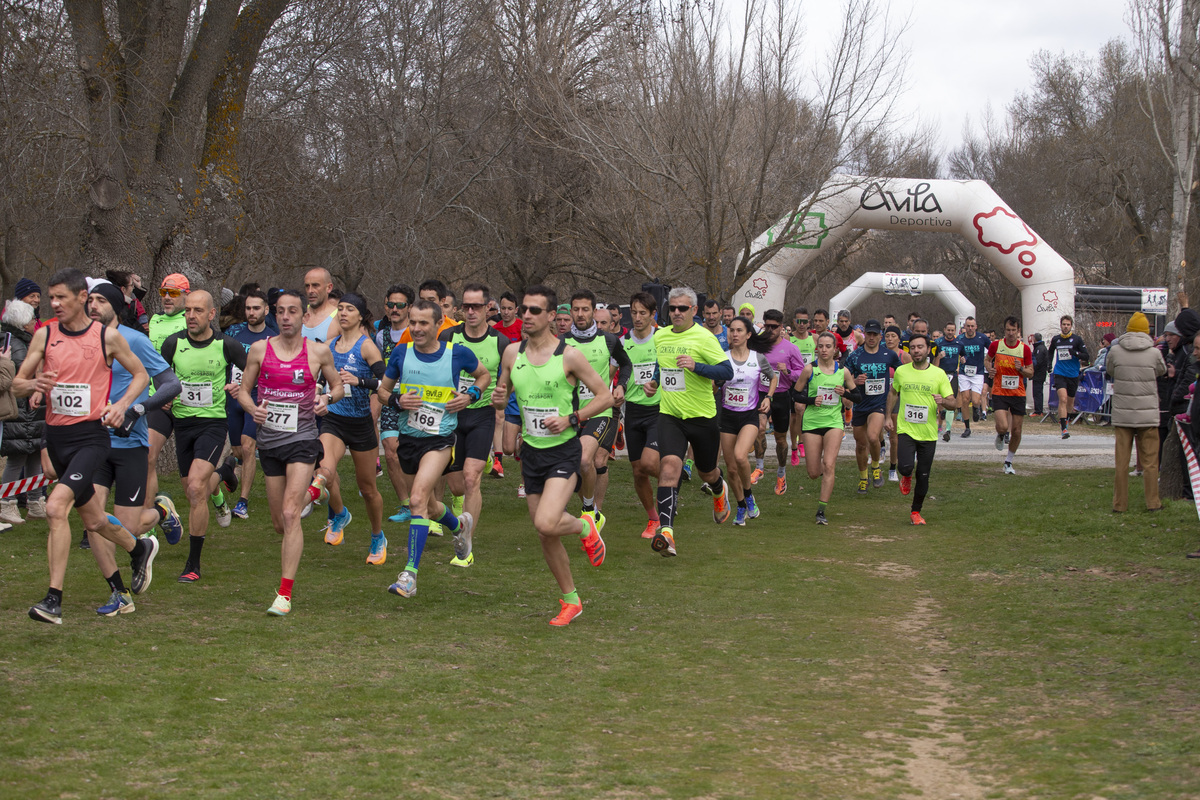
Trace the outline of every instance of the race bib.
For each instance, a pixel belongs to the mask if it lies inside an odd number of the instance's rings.
[[[868,396],[877,396],[885,393],[885,380],[881,378],[877,379],[868,379],[864,385],[865,394]]]
[[[743,386],[737,387],[729,387],[727,386],[725,390],[725,405],[730,408],[745,409],[750,407],[749,389]]]
[[[525,406],[521,408],[525,423],[525,435],[532,437],[550,437],[556,435],[548,431],[546,425],[547,420],[560,415],[558,408],[542,408]]]
[[[685,370],[682,368],[664,368],[660,368],[661,387],[664,391],[671,392],[681,392],[685,391]]]
[[[231,375],[230,382],[240,386],[243,376],[243,370],[235,366],[231,366]]]
[[[1019,389],[1019,384],[1020,378],[1016,375],[1005,375],[1001,377],[1000,383],[1003,390],[1015,390]]]
[[[408,426],[420,432],[430,435],[436,435],[440,434],[441,425],[445,414],[444,408],[427,403],[423,403],[419,408],[408,411]]]
[[[821,386],[817,388],[816,400],[818,406],[829,406],[838,404],[840,401],[833,387],[825,386]]]
[[[469,388],[475,384],[475,379],[473,375],[460,373],[457,391],[462,394],[465,394]]]
[[[577,386],[577,395],[582,404],[589,401],[595,397],[594,393],[584,384],[581,381]]]
[[[644,386],[653,381],[655,371],[657,364],[653,362],[639,363],[633,365],[633,380],[636,385]]]
[[[212,382],[191,382],[181,381],[182,389],[180,396],[180,401],[185,407],[202,408],[212,406],[213,397]]]
[[[87,384],[57,384],[50,390],[51,412],[62,416],[83,417],[89,413],[91,406],[91,386]]]
[[[929,406],[921,405],[905,404],[904,411],[904,420],[909,423],[916,425],[926,424],[928,422]]]
[[[1060,361],[1065,361],[1073,359],[1072,348],[1069,346],[1059,346],[1057,349],[1057,359]]]
[[[298,404],[267,401],[267,417],[263,424],[264,429],[281,432],[296,432],[298,428]]]
[[[966,365],[961,369],[964,376],[970,377],[974,377],[977,373],[977,367],[973,365]]]

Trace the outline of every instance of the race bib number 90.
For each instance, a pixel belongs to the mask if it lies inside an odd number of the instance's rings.
[[[664,391],[671,392],[681,392],[685,391],[685,370],[682,368],[661,368],[660,372],[661,386]]]
[[[91,388],[89,384],[56,384],[51,390],[50,394],[51,412],[63,416],[82,417],[89,413],[91,405]]]

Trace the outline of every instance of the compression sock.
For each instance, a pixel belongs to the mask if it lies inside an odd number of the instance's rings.
[[[449,506],[444,506],[444,512],[436,521],[446,529],[452,532],[457,532],[461,523]]]
[[[205,536],[193,536],[189,535],[189,554],[188,561],[195,569],[199,570],[201,553],[205,540]]]
[[[764,458],[756,458],[756,468],[761,471],[764,469]]]
[[[786,467],[780,465],[777,469],[777,477],[786,477]]]
[[[671,487],[659,486],[657,490],[657,502],[660,524],[661,527],[673,527],[673,517],[675,512],[677,499],[677,488]]]
[[[225,500],[223,492],[219,486],[218,487],[215,493],[211,495],[212,499],[213,505],[218,508],[224,504]]]
[[[859,469],[859,480],[867,480],[868,476],[868,469]]]
[[[826,511],[828,503],[824,501],[818,501],[818,513],[822,513],[822,514]]]
[[[562,597],[564,602],[571,605],[582,605],[577,591],[573,590],[572,592],[563,594]]]
[[[116,570],[112,575],[106,578],[107,583],[112,591],[124,593],[127,591],[119,570]]]
[[[429,527],[430,521],[421,517],[413,516],[409,524],[408,561],[404,570],[416,573],[419,567],[419,563],[429,534]]]
[[[1067,429],[1067,425],[1068,421],[1066,417],[1060,417],[1059,420],[1061,430],[1064,431]]]
[[[280,586],[278,590],[277,594],[290,600],[292,596],[292,592],[294,581],[294,579],[281,578]]]

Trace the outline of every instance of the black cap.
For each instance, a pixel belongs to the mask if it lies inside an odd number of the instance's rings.
[[[883,332],[881,324],[877,319],[869,319],[866,323],[864,329],[864,333],[868,333],[882,334]]]

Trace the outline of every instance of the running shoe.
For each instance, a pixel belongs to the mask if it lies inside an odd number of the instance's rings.
[[[1003,451],[1004,447],[1004,434],[1000,434],[998,433],[995,438],[994,442],[994,446],[997,451]]]
[[[858,485],[857,494],[862,495],[866,495],[868,492],[868,479],[859,479]]]
[[[791,452],[790,462],[791,466],[795,467],[799,466],[800,460],[800,455],[798,449],[792,449]]]
[[[570,604],[560,598],[559,602],[561,607],[560,613],[549,621],[549,624],[555,626],[566,626],[572,621],[582,614],[582,605]]]
[[[504,470],[500,458],[493,456],[490,471],[490,475],[497,478],[504,478]]]
[[[673,537],[673,529],[668,527],[659,527],[653,538],[651,544],[653,550],[660,553],[664,557],[671,557],[676,555],[675,543]]]
[[[966,428],[961,435],[960,433],[960,438],[970,438],[971,434],[971,428]]]
[[[459,515],[460,526],[458,531],[453,538],[453,543],[455,555],[450,564],[466,568],[474,562],[473,551],[473,543],[472,539],[475,522],[471,513],[465,512]]]
[[[155,506],[164,515],[158,525],[164,534],[167,543],[171,545],[178,544],[184,532],[184,527],[180,516],[170,496],[164,493],[158,493],[155,498]]]
[[[944,422],[939,422],[938,429],[938,437],[941,438],[945,433],[945,426]]]
[[[622,451],[626,449],[626,445],[623,425],[619,425],[616,439],[614,444],[616,451]]]
[[[1070,433],[1066,430],[1064,429],[1061,434],[1061,439],[1065,440],[1066,439],[1070,438]]]
[[[453,514],[457,517],[462,515],[465,501],[465,496],[452,495],[451,509]]]
[[[910,512],[911,524],[914,525],[925,525],[927,524],[919,512],[915,511]]]
[[[896,469],[892,468],[893,469],[889,469],[888,476],[888,482],[897,482],[899,479],[898,473]]]
[[[383,533],[376,533],[371,536],[370,550],[366,562],[369,565],[381,566],[385,564],[387,556],[387,540]]]
[[[691,480],[694,463],[693,459],[687,459],[684,464],[681,476],[681,479],[689,481]]]
[[[393,594],[408,598],[414,597],[417,591],[415,574],[406,569],[398,574],[397,581],[388,587],[388,591]]]
[[[156,537],[150,535],[142,539],[145,543],[145,552],[140,560],[131,560],[132,573],[131,588],[134,595],[142,594],[150,585],[152,581],[152,569],[154,560],[159,550],[159,544]]]
[[[48,593],[44,599],[30,608],[28,613],[31,619],[36,621],[54,624],[61,624],[62,620],[61,601]]]
[[[352,519],[352,514],[345,506],[342,511],[336,514],[329,521],[327,527],[327,532],[324,538],[326,544],[333,546],[337,546],[342,543],[344,536],[344,531]]]
[[[761,511],[755,500],[753,495],[746,496],[747,515],[747,519],[757,519],[761,515]]]
[[[391,522],[398,523],[408,522],[412,516],[410,507],[407,505],[398,506],[398,512],[387,519]]]
[[[237,471],[238,463],[237,459],[231,454],[222,462],[222,467],[228,467],[231,475],[231,480],[229,481],[222,479],[221,483],[230,494],[237,492],[240,483]]]
[[[232,511],[227,502],[222,502],[220,505],[215,507],[216,515],[216,519],[220,527],[225,528],[230,526],[232,519]]]
[[[288,615],[291,610],[291,599],[278,594],[274,601],[267,611],[268,615],[280,617]]]
[[[90,550],[91,548],[88,532],[85,530],[82,535],[78,548],[82,550]]]
[[[817,510],[815,518],[815,523],[819,525],[828,525],[828,521],[825,514],[823,510]]]
[[[109,617],[121,614],[132,613],[135,609],[131,594],[128,591],[124,592],[114,590],[111,595],[108,603],[96,609],[97,614]]]
[[[874,488],[880,488],[884,485],[885,481],[883,476],[881,467],[874,467],[872,470],[872,484]]]
[[[729,501],[729,491],[728,484],[722,478],[722,491],[720,495],[713,498],[713,518],[716,523],[722,524],[729,520],[732,510]],[[784,481],[785,489],[786,491],[786,481]]]
[[[778,476],[774,490],[776,495],[782,495],[786,493],[787,489],[787,483],[786,476]]]
[[[803,443],[800,443],[798,450],[800,458],[805,458],[805,447]]]
[[[602,566],[605,556],[605,545],[600,533],[596,517],[589,513],[583,513],[580,518],[588,525],[588,535],[581,539],[581,548],[587,555],[592,566],[597,567]]]
[[[746,517],[747,509],[743,506],[739,506],[737,509],[733,524],[736,526],[746,526]]]
[[[377,458],[376,467],[376,478],[382,477],[383,471],[380,459]]]
[[[640,535],[642,539],[652,539],[659,526],[658,520],[648,520],[647,525]]]
[[[900,490],[902,495],[908,495],[911,493],[912,481],[912,476],[902,476],[899,481],[900,485]]]
[[[978,407],[973,405],[971,414],[972,416],[972,422],[977,423],[981,421]]]
[[[522,483],[518,486],[517,495],[519,499],[524,499],[527,497],[525,487],[523,483]]]
[[[177,580],[180,583],[193,583],[199,581],[201,577],[200,571],[198,567],[194,567],[190,560],[185,563],[183,571]]]
[[[757,485],[758,481],[764,476],[764,470],[756,468],[752,471],[750,481],[752,485]]]
[[[1005,445],[1009,444],[1011,440],[1011,433],[1007,431],[1004,435],[1004,441]]]
[[[437,522],[430,521],[428,535],[433,536],[442,537],[444,533],[443,527]]]
[[[1007,475],[1015,475],[1017,474],[1011,462],[1005,462],[1003,472]]]
[[[248,519],[249,515],[248,508],[248,502],[246,498],[240,498],[238,502],[232,509],[233,516],[243,520]]]
[[[942,434],[942,441],[948,443],[951,438],[951,432],[949,428],[946,428]]]

